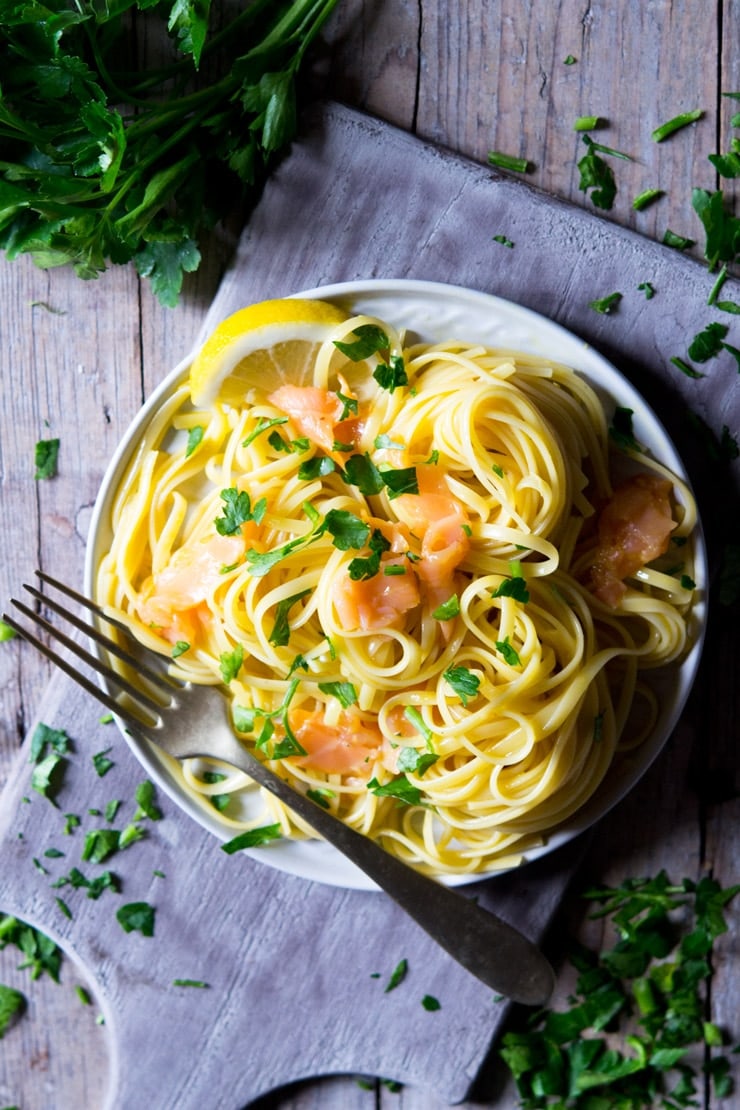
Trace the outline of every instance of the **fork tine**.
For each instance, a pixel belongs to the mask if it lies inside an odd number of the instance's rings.
[[[89,652],[85,648],[33,610],[18,600],[11,599],[12,604],[29,619],[39,626],[85,663],[139,702],[150,708],[156,718],[163,707],[153,698],[139,689],[108,665]],[[75,622],[81,631],[88,632],[88,627],[84,621]],[[136,666],[136,661],[124,655],[123,659]],[[50,657],[57,659],[53,652]],[[67,616],[62,609],[62,616]]]
[[[47,594],[43,594],[28,584],[24,584],[24,588],[32,595],[93,639],[107,650],[125,662],[132,664],[131,654],[100,630],[64,608]],[[58,589],[72,599],[126,634],[130,637],[130,631],[124,623],[114,617],[107,615],[102,607],[71,588],[40,571],[36,571],[37,576],[44,582]],[[178,688],[178,684],[164,671],[156,671],[137,657],[135,664],[138,673],[143,675],[155,686],[168,693]]]
[[[147,723],[89,679],[64,658],[56,654],[42,641],[8,614],[3,613],[3,621],[71,678],[88,693],[125,722],[130,729],[136,732],[147,727]],[[117,678],[115,672],[111,672],[112,677]]]

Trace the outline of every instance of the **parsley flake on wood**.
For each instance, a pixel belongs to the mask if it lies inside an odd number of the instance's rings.
[[[398,987],[404,980],[408,972],[408,962],[405,957],[398,962],[392,973],[384,990],[384,993],[388,993]]]
[[[59,437],[50,439],[38,441],[35,446],[35,479],[40,480],[50,479],[57,475],[60,443]]]
[[[656,142],[662,142],[669,136],[678,130],[683,128],[694,122],[698,121],[703,115],[703,110],[699,109],[682,113],[670,119],[652,131],[652,139]]]
[[[586,193],[590,190],[590,199],[595,206],[607,210],[612,209],[617,192],[616,180],[612,169],[597,151],[597,146],[587,134],[582,137],[588,148],[588,152],[578,161],[577,166],[580,175],[579,188]]]
[[[20,991],[0,983],[0,1039],[2,1039],[10,1026],[13,1019],[24,1011],[26,1004],[26,999]]]
[[[148,903],[141,901],[126,904],[118,909],[116,913],[116,918],[126,933],[137,931],[147,938],[154,935],[156,909]]]
[[[92,755],[92,761],[96,772],[99,777],[103,777],[115,766],[114,761],[109,758],[108,753],[112,748],[108,748]]]
[[[633,211],[642,211],[658,199],[664,195],[664,190],[653,187],[644,190],[634,197],[632,204]]]
[[[723,346],[723,341],[728,331],[728,327],[718,322],[714,322],[709,324],[691,340],[688,350],[689,358],[693,361],[703,363],[720,353]]]
[[[498,151],[490,151],[487,156],[489,164],[497,168],[517,173],[528,173],[531,169],[531,164],[527,158],[514,156]]]
[[[609,315],[617,308],[624,294],[615,291],[605,297],[589,302],[589,307],[600,314]]]

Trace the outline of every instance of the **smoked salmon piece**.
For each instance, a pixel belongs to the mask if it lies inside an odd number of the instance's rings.
[[[310,711],[299,709],[290,712],[290,725],[298,741],[306,752],[305,756],[291,757],[291,762],[323,773],[343,775],[353,774],[370,778],[373,762],[381,749],[383,737],[378,729],[364,724],[356,713],[343,712],[336,724],[327,724],[323,718],[323,711]]]
[[[243,556],[245,549],[245,539],[242,535],[234,536],[215,535],[206,541],[183,547],[174,552],[168,565],[154,575],[150,590],[138,610],[142,621],[159,629],[163,637],[173,644],[180,640],[191,642],[197,630],[199,616],[207,617],[208,611],[204,603],[223,576],[223,568],[239,561]]]
[[[590,588],[598,598],[611,607],[616,607],[626,592],[624,580],[661,555],[668,549],[671,531],[677,526],[672,517],[670,497],[672,485],[668,479],[645,473],[630,477],[617,486],[600,513],[598,521],[598,544],[590,575]]]

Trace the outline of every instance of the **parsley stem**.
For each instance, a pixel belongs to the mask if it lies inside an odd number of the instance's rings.
[[[656,142],[660,142],[678,130],[700,119],[703,115],[703,110],[699,109],[693,111],[682,113],[667,121],[652,132],[652,139]]]
[[[505,169],[514,172],[523,173],[528,172],[530,165],[529,161],[525,158],[521,158],[513,156],[497,151],[490,151],[488,154],[488,162],[495,167]]]
[[[601,117],[597,116],[581,116],[574,121],[573,130],[576,131],[587,131],[597,128],[602,122]]]
[[[714,305],[717,300],[719,293],[727,278],[727,264],[724,263],[718,274],[710,292],[707,302],[708,305]]]
[[[664,190],[657,188],[649,188],[636,195],[632,203],[633,210],[640,211],[644,209],[660,197],[664,195]]]

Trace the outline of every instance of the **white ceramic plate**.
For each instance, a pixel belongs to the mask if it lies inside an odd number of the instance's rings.
[[[369,280],[324,286],[294,295],[340,302],[351,311],[377,316],[411,332],[420,341],[437,342],[454,337],[488,345],[522,350],[564,363],[581,373],[600,394],[609,418],[616,404],[632,410],[635,436],[659,460],[686,481],[685,467],[661,424],[639,393],[612,365],[579,338],[541,315],[495,296],[440,283],[406,280]],[[696,541],[695,574],[698,598],[693,611],[694,633],[693,647],[680,665],[663,669],[660,679],[660,716],[652,736],[641,748],[638,762],[620,776],[610,775],[590,801],[562,826],[552,832],[547,845],[527,854],[530,861],[552,851],[595,823],[631,789],[660,752],[679,719],[697,671],[705,623],[706,553],[700,527]],[[95,571],[111,539],[110,511],[115,492],[131,456],[153,414],[188,372],[192,353],[166,377],[131,424],[105,474],[93,514],[88,543],[84,585],[89,596],[94,596]],[[261,862],[306,879],[357,889],[373,889],[373,884],[331,846],[319,841],[285,841],[254,850],[250,853]],[[152,779],[187,813],[223,841],[235,833],[223,824],[214,809],[189,794],[168,761],[123,731],[127,742]],[[480,880],[480,874],[445,880],[452,884]]]

